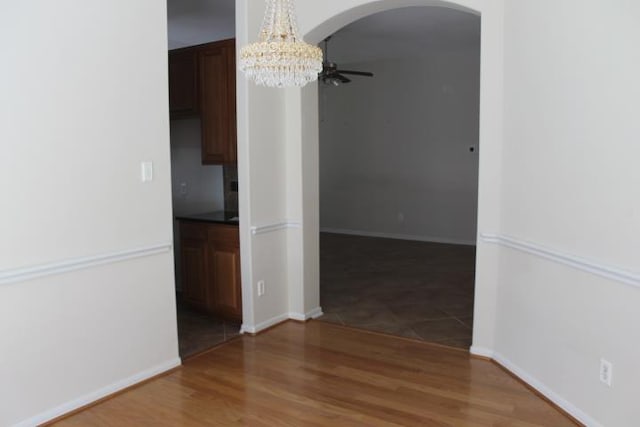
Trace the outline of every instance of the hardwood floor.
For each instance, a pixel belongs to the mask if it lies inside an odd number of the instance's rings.
[[[488,426],[557,427],[577,425],[492,362],[472,358],[464,351],[439,347],[420,342],[359,331],[323,322],[312,321],[306,324],[288,322],[255,337],[244,336],[188,361],[179,369],[58,422],[55,426],[225,426],[236,425],[259,426]]]

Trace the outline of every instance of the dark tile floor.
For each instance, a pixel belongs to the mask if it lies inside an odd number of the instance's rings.
[[[178,335],[179,341],[179,354],[183,359],[209,349],[219,344],[239,335],[241,325],[239,323],[226,321],[198,311],[191,308],[182,302],[180,296],[177,296],[177,303]]]
[[[467,349],[471,346],[473,315],[475,247],[471,246],[440,244],[322,233],[320,238],[321,248],[321,305],[325,314],[319,320]]]

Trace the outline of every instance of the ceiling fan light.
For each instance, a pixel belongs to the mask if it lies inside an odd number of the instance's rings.
[[[244,72],[246,76],[257,84],[270,87],[279,87],[302,86],[318,78],[318,73],[322,71],[323,54],[320,48],[307,44],[299,37],[295,17],[293,0],[268,0],[264,19],[259,36],[259,41],[241,48],[239,58],[239,69]]]

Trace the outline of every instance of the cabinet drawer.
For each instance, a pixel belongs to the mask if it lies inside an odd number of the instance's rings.
[[[180,221],[180,238],[183,239],[199,240],[206,241],[207,239],[207,224],[200,223],[196,222],[190,222]]]
[[[239,246],[239,227],[231,225],[216,224],[208,226],[208,240],[214,242],[220,242],[230,246]]]

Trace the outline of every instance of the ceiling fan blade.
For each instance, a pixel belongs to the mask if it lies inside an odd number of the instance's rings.
[[[346,74],[364,76],[373,77],[374,75],[373,73],[369,72],[354,71],[346,70],[337,70],[339,73]]]

